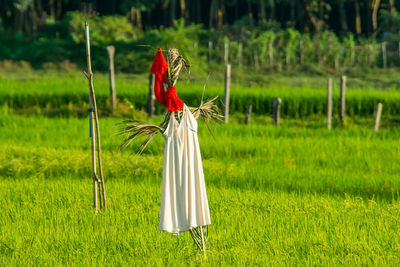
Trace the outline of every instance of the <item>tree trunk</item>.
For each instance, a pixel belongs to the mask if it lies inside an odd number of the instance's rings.
[[[197,23],[201,23],[201,5],[200,1],[195,1],[197,6],[196,7],[196,19]]]
[[[341,26],[342,31],[346,33],[348,30],[348,28],[346,14],[344,6],[344,0],[339,0],[338,2],[339,14]]]
[[[174,21],[176,18],[176,0],[171,0],[170,5],[170,26],[172,26],[174,22]]]
[[[310,5],[307,2],[307,0],[302,0],[302,3],[306,14],[309,20],[315,29],[318,34],[322,29],[325,24],[323,20],[317,17],[312,13]],[[320,5],[319,12],[320,13],[319,15],[321,18],[321,14],[322,10]]]
[[[356,33],[359,37],[360,36],[362,32],[361,23],[360,8],[359,1],[357,0],[355,0],[355,21]]]
[[[307,0],[302,0],[303,6],[306,13],[306,15],[317,33],[321,32],[322,28],[322,27],[324,24],[324,22],[322,21],[312,13],[310,5],[307,2]],[[321,9],[319,9],[319,10],[321,14]]]
[[[224,9],[224,5],[223,1],[218,1],[218,5],[217,20],[218,29],[222,29],[223,25]]]
[[[295,15],[296,15],[295,11],[296,5],[296,0],[291,0],[290,3],[290,19],[292,23],[293,24],[291,24],[294,28],[296,24],[296,19]]]
[[[248,13],[250,25],[253,26],[253,16],[254,18],[252,10],[251,3],[250,1],[247,2],[248,6]]]
[[[54,20],[55,18],[55,5],[54,1],[56,0],[49,0],[50,11],[50,15]]]
[[[373,0],[372,5],[372,28],[375,33],[378,27],[377,19],[377,15],[379,8],[380,4],[380,0]]]
[[[265,0],[259,0],[260,11],[259,18],[259,22],[260,24],[264,24],[266,22],[265,5]]]
[[[136,9],[133,7],[131,7],[130,14],[130,20],[133,27],[136,27]]]
[[[33,6],[37,12],[38,16],[41,17],[42,17],[43,12],[42,5],[42,1],[40,0],[35,0]]]
[[[395,7],[395,1],[393,0],[389,0],[390,9],[390,13],[393,15],[397,13],[397,11]]]
[[[141,11],[138,9],[136,9],[136,16],[137,26],[140,30],[141,29],[143,28],[142,21]]]
[[[269,0],[270,6],[270,10],[271,14],[270,19],[273,21],[275,21],[275,1],[273,0]]]
[[[61,19],[62,15],[62,0],[57,0],[56,19]]]
[[[161,10],[162,8],[162,14],[167,14],[169,5],[169,2],[164,0],[163,2],[162,0]],[[169,16],[164,15],[162,16],[163,20],[163,24],[165,25],[168,25],[169,21]]]
[[[189,17],[188,10],[187,12],[185,0],[180,0],[181,16],[181,17],[185,17],[183,18],[188,19]]]
[[[217,8],[218,0],[212,0],[210,5],[209,20],[209,27],[212,28],[213,28],[214,24],[215,13],[217,12]]]

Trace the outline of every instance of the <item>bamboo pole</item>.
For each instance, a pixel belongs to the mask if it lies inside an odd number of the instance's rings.
[[[248,108],[245,118],[245,124],[248,125],[250,121],[252,110],[252,106],[251,104]]]
[[[382,54],[383,68],[386,69],[387,67],[387,55],[386,42],[382,42],[381,45],[382,50]]]
[[[224,98],[224,119],[225,123],[228,123],[229,119],[229,109],[230,93],[230,89],[231,71],[231,66],[230,64],[226,64],[225,73],[225,79]]]
[[[400,58],[400,40],[398,43],[398,55]]]
[[[97,107],[93,82],[93,74],[91,65],[90,44],[89,25],[86,21],[85,25],[86,31],[86,48],[88,72],[84,74],[87,78],[89,83],[89,92],[91,107],[91,114],[92,121],[91,125],[92,141],[92,169],[93,173],[94,185],[93,191],[94,193],[94,207],[97,212],[97,185],[100,185],[101,194],[99,193],[101,204],[101,208],[105,210],[107,206],[104,179],[102,170],[101,155],[100,129],[99,125]],[[99,178],[97,177],[96,168],[96,159],[95,150],[97,144],[97,160],[98,164]],[[94,140],[97,140],[97,143],[95,144]]]
[[[110,90],[110,94],[112,109],[113,114],[116,110],[116,97],[115,82],[115,78],[114,63],[115,47],[111,45],[106,47],[108,53],[109,63],[109,78]]]
[[[345,121],[345,101],[346,83],[346,76],[341,76],[340,94],[340,110],[339,117],[340,115],[341,124],[344,125]]]
[[[327,98],[328,96],[327,103],[327,127],[330,131],[332,124],[332,79],[330,78],[328,79],[327,94]]]
[[[382,109],[382,103],[378,103],[377,106],[377,110],[375,118],[374,127],[374,131],[378,131],[379,129],[381,117]]]
[[[229,45],[226,41],[224,44],[224,64],[228,64],[229,60]]]
[[[281,98],[274,98],[273,105],[273,115],[275,123],[276,126],[280,126],[280,107],[282,102]]]
[[[97,196],[98,196],[97,192],[98,184],[98,180],[96,168],[96,145],[95,141],[94,124],[94,115],[92,103],[92,98],[90,94],[89,95],[89,121],[90,133],[89,135],[91,139],[91,143],[92,169],[93,189],[93,208],[97,211],[98,204],[98,200]],[[90,87],[90,83],[89,81],[89,85]]]

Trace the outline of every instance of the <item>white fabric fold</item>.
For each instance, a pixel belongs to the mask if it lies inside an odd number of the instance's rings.
[[[211,224],[203,170],[199,144],[197,134],[197,121],[186,105],[184,105],[182,117],[180,123],[177,122],[172,112],[167,128],[163,134],[165,140],[163,168],[163,178],[161,202],[159,230],[167,231],[173,234],[177,234],[199,226],[203,226]]]

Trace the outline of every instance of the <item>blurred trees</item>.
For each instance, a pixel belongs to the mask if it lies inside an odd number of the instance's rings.
[[[0,28],[10,31],[22,32],[30,36],[35,36],[42,26],[59,21],[70,11],[79,11],[86,14],[111,15],[124,15],[134,27],[144,30],[173,25],[174,20],[184,18],[187,22],[200,23],[205,27],[219,29],[228,24],[245,24],[251,27],[272,24],[277,25],[283,28],[290,27],[302,32],[320,32],[324,30],[329,30],[343,34],[351,32],[358,36],[376,36],[385,32],[394,33],[395,28],[384,28],[394,24],[387,23],[396,19],[397,11],[400,6],[399,1],[391,0],[326,0],[322,1],[316,0],[106,0],[89,0],[85,1],[75,0],[0,0]]]

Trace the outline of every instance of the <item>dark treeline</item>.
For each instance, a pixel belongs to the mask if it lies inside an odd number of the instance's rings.
[[[22,32],[29,34],[34,33],[47,23],[61,20],[68,11],[79,11],[87,14],[110,15],[114,14],[125,15],[134,26],[145,30],[163,26],[172,26],[174,20],[183,17],[187,22],[200,23],[205,27],[221,29],[224,25],[238,23],[251,26],[266,25],[270,24],[276,27],[290,27],[303,32],[320,32],[326,30],[331,30],[338,34],[351,32],[356,35],[366,37],[376,36],[385,32],[392,32],[398,29],[399,20],[397,11],[400,7],[399,2],[394,0],[328,0],[324,1],[308,0],[182,0],[94,0],[90,1],[68,0],[0,0],[0,27],[7,31]]]

